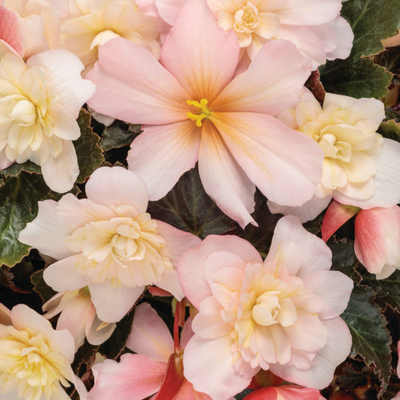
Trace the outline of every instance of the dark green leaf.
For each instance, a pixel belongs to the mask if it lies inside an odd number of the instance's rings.
[[[239,394],[238,394],[234,397],[238,400],[244,400],[246,396],[250,394],[250,393],[254,391],[250,389],[245,389],[244,391]]]
[[[385,111],[386,115],[385,122],[390,121],[388,120],[393,120],[398,123],[400,123],[400,114],[396,111],[390,108],[386,108]]]
[[[105,128],[103,134],[103,138],[100,145],[105,152],[114,148],[119,148],[125,146],[129,146],[135,138],[140,132],[140,125],[133,125],[129,126],[119,121],[115,121],[111,126]]]
[[[158,201],[149,203],[148,211],[154,219],[158,219],[170,224],[179,229],[190,232],[202,238],[210,234],[221,234],[234,229],[233,221],[223,213],[205,192],[201,183],[197,168],[194,168],[183,175],[173,189],[162,199]]]
[[[251,217],[258,223],[258,227],[249,224],[241,233],[240,236],[249,241],[264,257],[267,255],[272,239],[275,227],[278,221],[283,216],[280,214],[271,214],[267,205],[267,200],[263,194],[257,189],[255,195],[255,210]]]
[[[5,179],[4,184],[0,188],[0,264],[5,264],[11,267],[29,253],[29,247],[19,242],[18,237],[21,230],[24,229],[27,223],[32,221],[36,217],[38,210],[38,201],[48,198],[54,198],[54,194],[49,189],[45,183],[41,175],[31,174],[22,171],[17,177],[9,177]]]
[[[393,48],[389,48],[374,57],[375,62],[384,67],[389,71],[394,74],[398,74],[400,71],[400,50],[397,46]]]
[[[385,391],[390,379],[391,371],[391,354],[390,345],[392,341],[388,331],[385,327],[387,322],[380,309],[372,300],[375,294],[373,290],[367,287],[360,286],[356,286],[353,291],[347,308],[341,316],[348,326],[352,335],[353,343],[350,356],[354,358],[357,354],[361,355],[367,365],[374,364],[376,373],[380,379],[381,383],[381,394]]]
[[[37,165],[30,161],[28,161],[22,164],[15,163],[8,168],[1,171],[2,174],[6,177],[11,176],[15,176],[19,175],[20,172],[23,171],[34,173],[41,173],[41,167]]]
[[[104,162],[104,158],[102,150],[98,144],[100,139],[98,135],[94,133],[92,127],[90,126],[91,120],[91,114],[82,108],[77,121],[81,131],[81,135],[78,140],[73,142],[76,150],[80,172],[76,182],[80,183],[84,183],[89,176]]]
[[[120,355],[124,348],[129,335],[131,331],[134,314],[134,311],[130,311],[121,321],[117,323],[117,326],[112,335],[108,340],[99,347],[99,352],[107,358],[112,359],[116,359]]]
[[[375,65],[371,59],[365,59],[360,57],[376,54],[384,49],[380,41],[396,34],[400,15],[400,2],[396,0],[352,0],[344,3],[341,15],[351,24],[355,37],[352,51],[349,59],[331,61],[321,68],[321,80],[327,92],[336,93],[351,96],[356,98],[367,97],[381,98],[387,93],[387,89],[393,76],[385,68]]]
[[[43,278],[43,274],[44,270],[42,270],[35,272],[31,277],[31,281],[34,286],[34,288],[35,292],[39,294],[43,301],[43,302],[47,302],[49,300],[55,295],[58,294],[51,287],[47,285]]]
[[[394,120],[390,120],[386,122],[382,122],[380,126],[378,131],[383,137],[391,139],[400,142],[400,123],[396,123]]]

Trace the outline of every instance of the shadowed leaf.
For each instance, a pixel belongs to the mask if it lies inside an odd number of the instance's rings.
[[[42,270],[35,272],[31,277],[31,281],[34,286],[34,288],[35,292],[39,294],[42,299],[44,303],[51,299],[53,296],[57,294],[51,287],[47,285],[43,278],[43,274],[44,270]]]
[[[132,125],[128,126],[120,121],[116,121],[110,126],[105,128],[103,134],[103,138],[99,146],[105,151],[107,151],[115,148],[119,148],[125,146],[129,146],[132,142],[138,135],[141,131],[140,129],[140,125]]]

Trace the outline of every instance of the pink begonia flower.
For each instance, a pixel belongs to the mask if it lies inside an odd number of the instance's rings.
[[[147,51],[123,39],[114,39],[100,48],[100,60],[87,76],[98,84],[98,89],[89,104],[94,110],[128,122],[145,124],[142,128],[144,132],[133,142],[128,157],[128,166],[146,181],[149,191],[149,199],[154,200],[162,198],[169,192],[184,172],[192,168],[199,160],[199,173],[205,190],[225,213],[240,223],[242,227],[253,221],[254,199],[255,184],[269,199],[289,205],[301,205],[311,197],[320,178],[323,153],[310,139],[288,128],[273,116],[300,98],[303,82],[310,74],[310,64],[289,41],[274,41],[265,46],[246,72],[232,80],[239,54],[239,48],[236,36],[232,31],[226,33],[218,26],[212,13],[204,0],[191,0],[181,11],[161,50],[161,65]]]
[[[41,166],[43,177],[48,186],[54,191],[62,193],[71,189],[79,173],[79,169],[75,149],[72,141],[80,138],[80,129],[76,120],[81,107],[93,94],[96,86],[91,82],[82,79],[80,73],[83,69],[83,65],[76,56],[64,50],[49,50],[33,56],[26,62],[0,40],[0,78],[1,82],[0,97],[0,169],[6,168],[15,162],[22,163],[29,160]]]
[[[124,38],[146,49],[158,59],[160,51],[160,46],[157,40],[159,34],[157,28],[157,18],[148,15],[140,10],[134,0],[94,0],[90,1],[84,0],[64,0],[66,1],[54,3],[62,19],[61,24],[61,39],[58,47],[70,51],[78,56],[85,66],[84,77],[93,67],[98,58],[98,49],[111,39],[118,37]]]
[[[55,331],[47,320],[25,305],[17,305],[10,311],[0,304],[2,318],[0,320],[0,400],[18,399],[31,400],[45,399],[64,400],[70,399],[62,387],[70,387],[68,381],[74,384],[82,400],[86,400],[87,392],[83,383],[73,372],[71,366],[75,353],[75,346],[73,337],[68,330]]]
[[[355,215],[355,238],[354,247],[356,256],[370,273],[376,274],[376,279],[384,279],[391,275],[396,269],[400,269],[400,208],[396,205],[389,208],[374,208],[369,210],[365,210],[355,207],[343,205],[333,200],[325,215],[322,226],[322,236],[323,240],[327,241],[331,235],[347,221]]]
[[[85,288],[69,292],[62,292],[55,295],[43,305],[43,311],[47,313],[43,316],[47,319],[50,319],[61,312],[61,314],[57,322],[57,330],[68,329],[74,337],[76,350],[83,345],[86,336],[88,342],[93,345],[99,345],[109,339],[116,327],[115,323],[110,324],[102,322],[97,316],[96,310],[91,300],[89,289],[86,286]]]
[[[284,207],[272,201],[267,202],[272,213],[292,214],[299,217],[303,223],[314,218],[328,206],[332,197],[340,203],[367,209],[378,207],[391,207],[400,202],[400,143],[383,137],[376,132],[380,124],[385,117],[384,106],[381,101],[371,98],[354,99],[350,97],[327,93],[322,108],[318,102],[311,93],[307,92],[295,107],[284,112],[278,118],[290,127],[315,140],[326,154],[323,163],[323,175],[313,198],[302,206],[297,208],[291,207]]]
[[[340,0],[281,0],[277,1],[253,0],[208,0],[209,5],[213,11],[219,25],[226,31],[232,29],[236,34],[241,49],[239,71],[245,71],[251,62],[264,44],[276,39],[284,39],[293,42],[301,53],[312,60],[314,71],[320,64],[325,64],[326,60],[345,59],[350,55],[354,38],[351,27],[347,21],[339,15],[342,6]],[[180,10],[188,0],[138,0],[138,6],[151,15],[159,16],[164,22],[161,26],[164,35],[174,24]]]
[[[53,50],[57,47],[60,37],[60,21],[56,10],[49,0],[4,0],[0,6],[0,38],[8,43],[26,60],[32,56],[47,50]],[[18,21],[10,25],[6,22],[12,20],[18,19]],[[12,37],[13,39],[9,42]]]
[[[345,360],[350,351],[352,339],[346,324],[339,316],[346,308],[353,285],[352,280],[340,272],[330,270],[332,253],[323,241],[303,228],[299,219],[291,215],[280,219],[276,227],[269,254],[264,262],[258,252],[250,243],[236,236],[208,236],[199,247],[183,252],[178,267],[178,275],[184,292],[188,299],[200,312],[193,319],[192,328],[195,334],[186,347],[184,358],[184,374],[196,390],[207,393],[215,400],[222,400],[241,391],[248,386],[254,375],[261,369],[270,371],[283,379],[310,388],[321,389],[329,385],[333,377],[336,366]]]
[[[142,400],[158,392],[152,399],[163,400],[212,400],[208,395],[194,391],[192,385],[182,376],[182,357],[186,344],[193,334],[189,318],[182,332],[179,349],[174,348],[174,341],[167,326],[154,309],[147,303],[143,303],[135,308],[135,314],[131,331],[126,346],[138,354],[123,354],[119,363],[112,360],[106,360],[102,363],[96,365],[92,368],[95,379],[95,385],[88,395],[88,400],[107,400],[111,399],[126,400]],[[174,379],[170,379],[169,392],[163,392],[164,396],[160,397],[160,389],[164,388],[172,368]]]
[[[110,323],[119,321],[132,307],[141,295],[147,285],[155,285],[170,292],[179,300],[184,297],[175,268],[182,252],[199,244],[200,240],[197,236],[177,229],[163,222],[151,219],[150,214],[146,213],[148,198],[147,188],[142,179],[133,172],[120,167],[101,167],[94,172],[86,184],[87,199],[78,199],[71,194],[67,194],[58,202],[47,200],[39,203],[39,215],[20,233],[19,240],[58,260],[44,271],[44,279],[55,291],[74,291],[88,286],[92,301],[96,309],[98,318],[102,321]]]
[[[261,388],[256,390],[250,394],[246,396],[244,400],[306,400],[320,400],[324,398],[320,394],[319,390],[289,385],[284,385],[279,387],[271,387]]]
[[[392,37],[382,40],[382,43],[386,48],[391,47],[395,47],[400,45],[400,30],[399,33],[396,35]]]

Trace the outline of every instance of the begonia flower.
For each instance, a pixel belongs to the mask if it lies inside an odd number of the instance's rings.
[[[78,56],[85,66],[83,73],[84,78],[93,67],[98,58],[98,49],[112,38],[122,37],[146,49],[158,59],[160,50],[160,46],[157,40],[159,34],[157,28],[157,18],[147,15],[139,9],[134,0],[94,0],[90,1],[84,0],[65,0],[67,1],[54,3],[62,18],[61,27],[61,37],[59,47],[70,51]]]
[[[43,311],[47,312],[44,316],[46,319],[50,319],[61,312],[57,322],[57,330],[68,329],[74,337],[76,348],[77,349],[84,344],[85,336],[90,344],[97,346],[109,339],[116,327],[115,323],[108,324],[101,321],[97,316],[96,310],[92,302],[89,290],[87,287],[70,292],[62,292],[55,295],[43,305]]]
[[[94,110],[128,122],[144,124],[142,134],[133,141],[128,157],[128,168],[143,178],[149,189],[149,199],[154,200],[162,198],[169,192],[184,172],[194,167],[198,160],[200,177],[205,190],[225,213],[244,226],[253,221],[250,214],[254,209],[255,184],[269,198],[287,205],[300,205],[310,199],[321,176],[322,151],[308,138],[288,128],[273,116],[300,98],[303,82],[310,74],[310,62],[304,58],[289,41],[273,41],[264,47],[246,72],[233,79],[239,55],[239,46],[234,32],[225,33],[217,24],[211,11],[204,0],[191,0],[181,11],[161,50],[161,65],[146,51],[134,44],[122,39],[115,39],[101,47],[99,61],[88,75],[97,85],[98,89],[89,104]],[[119,60],[119,67],[115,69],[115,60]]]
[[[88,400],[106,400],[115,398],[121,400],[142,400],[158,392],[152,399],[167,400],[212,400],[208,395],[194,391],[192,385],[182,376],[182,356],[187,342],[193,334],[191,330],[191,320],[189,319],[182,332],[179,350],[174,349],[174,341],[167,326],[154,309],[147,302],[135,307],[135,313],[131,332],[125,346],[138,354],[123,354],[119,363],[113,360],[106,360],[102,363],[96,365],[92,368],[95,379],[95,385],[88,395]],[[172,368],[180,370],[175,372],[174,381],[177,385],[173,393],[166,397],[160,397],[159,392],[164,385]]]
[[[170,292],[180,301],[184,296],[180,286],[175,268],[182,252],[199,244],[200,240],[197,236],[179,230],[163,222],[152,219],[146,211],[148,203],[147,187],[141,178],[134,173],[121,167],[101,167],[94,172],[86,184],[87,199],[78,199],[71,194],[67,194],[58,202],[47,200],[39,203],[39,215],[20,233],[19,240],[58,260],[44,271],[44,281],[58,292],[67,291],[71,292],[88,286],[92,301],[96,309],[98,318],[102,321],[110,323],[119,321],[132,307],[141,295],[147,285],[155,285]]]
[[[315,389],[305,388],[292,385],[284,385],[277,387],[267,387],[258,389],[246,396],[244,400],[306,400],[321,400],[321,396],[319,391]]]
[[[275,229],[270,251],[264,262],[258,252],[250,243],[236,236],[208,236],[199,247],[184,252],[179,262],[178,273],[182,288],[188,299],[200,312],[193,319],[192,328],[195,334],[186,347],[184,355],[184,373],[186,378],[192,382],[194,389],[208,394],[215,400],[222,400],[243,390],[261,369],[270,371],[283,379],[309,388],[322,389],[329,385],[333,377],[336,366],[345,360],[350,351],[352,339],[348,327],[339,316],[346,308],[353,285],[352,279],[337,271],[330,271],[332,253],[323,241],[303,228],[299,219],[291,215],[280,219]]]
[[[327,94],[322,108],[318,102],[311,93],[307,92],[295,107],[287,110],[278,118],[292,128],[315,140],[325,153],[322,178],[312,199],[299,208],[286,207],[268,202],[271,212],[296,215],[304,222],[313,219],[327,207],[332,197],[340,203],[367,209],[378,207],[389,208],[400,202],[400,143],[393,140],[384,138],[376,132],[385,116],[383,103],[378,100],[371,98],[356,99],[341,95]]]
[[[48,186],[54,191],[62,193],[71,189],[79,173],[79,169],[75,150],[72,140],[78,139],[80,135],[80,129],[76,120],[82,105],[93,95],[95,88],[93,83],[82,79],[80,73],[83,69],[83,65],[76,56],[64,50],[49,50],[33,56],[25,63],[23,59],[13,52],[0,40],[0,125],[1,129],[0,138],[0,169],[6,168],[15,162],[22,163],[29,160],[41,166],[43,177]]]
[[[18,53],[22,57],[26,60],[32,56],[47,50],[53,50],[57,47],[60,37],[60,21],[56,10],[49,0],[2,0],[0,3],[0,38],[11,45]]]
[[[2,305],[3,311],[8,311],[8,318],[3,318],[0,322],[0,400],[7,400],[15,399],[34,400],[50,399],[59,400],[70,400],[63,387],[69,387],[72,382],[79,393],[81,399],[86,399],[87,392],[83,383],[72,371],[71,364],[74,360],[75,346],[73,337],[68,330],[55,331],[47,320],[25,305],[19,304],[9,311]]]
[[[389,208],[374,208],[367,210],[363,210],[357,207],[343,205],[333,200],[324,217],[321,231],[323,240],[327,241],[334,232],[347,221],[355,215],[355,235],[354,248],[356,256],[370,273],[375,274],[377,279],[384,279],[391,275],[396,269],[400,269],[400,208],[396,205]]]

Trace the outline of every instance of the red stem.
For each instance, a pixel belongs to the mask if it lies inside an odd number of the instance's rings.
[[[177,302],[176,307],[174,322],[174,346],[175,352],[176,352],[180,351],[179,334],[179,324],[181,308],[181,302]]]

